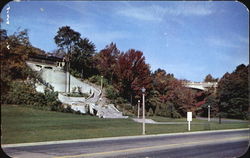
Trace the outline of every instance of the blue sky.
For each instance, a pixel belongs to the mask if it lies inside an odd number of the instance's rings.
[[[1,11],[1,17],[4,21],[1,27],[5,29],[11,34],[19,29],[28,29],[30,40],[32,45],[48,52],[57,49],[53,39],[59,27],[67,25],[76,31],[81,33],[82,37],[88,37],[96,46],[97,51],[101,50],[107,45],[112,42],[116,43],[118,48],[122,51],[126,51],[131,48],[143,51],[147,62],[153,71],[159,68],[165,69],[167,73],[173,73],[176,78],[194,81],[202,81],[208,73],[215,77],[222,77],[224,73],[231,72],[240,64],[249,64],[249,12],[245,6],[239,2],[229,2],[224,1],[220,2],[194,2],[177,1],[139,2],[124,1],[116,2],[93,2],[89,1],[81,2],[48,1],[46,2],[13,2],[9,3],[10,8],[9,13],[10,16],[9,20],[10,24],[6,24],[7,12],[8,5]]]

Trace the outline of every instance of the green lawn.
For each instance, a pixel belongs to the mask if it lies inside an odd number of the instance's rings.
[[[2,105],[1,108],[2,132],[2,144],[20,143],[31,142],[47,141],[60,140],[81,139],[103,137],[125,136],[134,135],[141,135],[141,124],[134,122],[130,119],[100,119],[96,117],[85,115],[81,115],[65,113],[46,111],[39,110],[22,106],[6,105]],[[199,121],[200,122],[204,122],[204,124],[198,125],[191,125],[191,131],[210,130],[224,129],[239,128],[247,128],[249,123],[233,123],[219,124],[213,121],[209,126],[206,121]],[[187,125],[162,125],[146,124],[146,134],[157,134],[161,133],[182,132],[187,132]],[[155,117],[157,121],[162,120],[167,121],[167,118],[159,117]],[[177,120],[168,119],[168,121],[175,121]],[[178,121],[186,121],[181,119]]]
[[[187,118],[183,118],[175,119],[166,117],[156,116],[152,116],[148,118],[155,120],[153,121],[162,122],[186,122],[187,120]],[[192,122],[207,122],[207,121],[195,119],[193,117]]]

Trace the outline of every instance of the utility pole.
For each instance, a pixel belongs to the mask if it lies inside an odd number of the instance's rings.
[[[146,90],[143,86],[142,90],[143,100],[143,128],[142,131],[143,129],[142,134],[145,135],[145,92]]]
[[[210,121],[210,105],[208,105],[208,121]]]
[[[101,91],[103,88],[103,76],[101,76]]]
[[[68,93],[70,93],[70,71],[69,73],[70,67],[70,61],[68,59]]]

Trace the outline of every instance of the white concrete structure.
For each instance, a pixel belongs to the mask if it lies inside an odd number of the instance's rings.
[[[39,72],[40,76],[41,76],[43,81],[47,83],[53,87],[55,91],[59,92],[58,97],[59,100],[63,103],[69,105],[72,109],[76,111],[80,111],[82,113],[86,113],[88,112],[94,115],[96,113],[98,117],[105,118],[127,118],[127,116],[123,116],[122,113],[117,110],[113,104],[105,105],[105,101],[104,103],[100,98],[102,93],[100,89],[89,83],[86,83],[78,79],[71,75],[70,76],[70,85],[71,93],[74,88],[75,88],[79,87],[82,93],[85,93],[90,94],[88,98],[80,97],[68,97],[65,92],[67,91],[69,82],[68,80],[68,76],[69,74],[64,72],[63,69],[60,64],[53,65],[31,61],[26,61],[27,65],[33,70]],[[42,83],[36,83],[36,90],[43,93],[46,86],[41,84]]]

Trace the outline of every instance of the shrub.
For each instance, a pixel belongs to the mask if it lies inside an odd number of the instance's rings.
[[[105,89],[106,95],[107,98],[112,100],[118,98],[119,94],[118,90],[113,87],[112,85],[108,85]]]
[[[3,102],[3,103],[12,104],[25,104],[30,103],[33,99],[35,92],[35,91],[32,85],[30,84],[28,84],[22,81],[15,81],[10,83],[10,88],[7,94],[2,94],[5,96]]]
[[[99,85],[101,85],[101,80],[103,80],[103,86],[104,88],[107,84],[108,86],[108,80],[105,78],[102,79],[102,77],[98,75],[93,75],[95,76],[90,77],[88,80],[92,83]]]
[[[147,116],[153,116],[154,114],[154,113],[152,109],[153,108],[150,108],[147,113]]]
[[[62,111],[63,108],[60,101],[57,99],[58,93],[56,92],[51,91],[47,89],[44,94],[42,93],[36,92],[35,88],[34,87],[31,83],[27,83],[22,81],[14,81],[11,83],[11,87],[9,92],[5,95],[3,103],[12,104],[25,105],[35,107],[40,109],[56,111]]]

